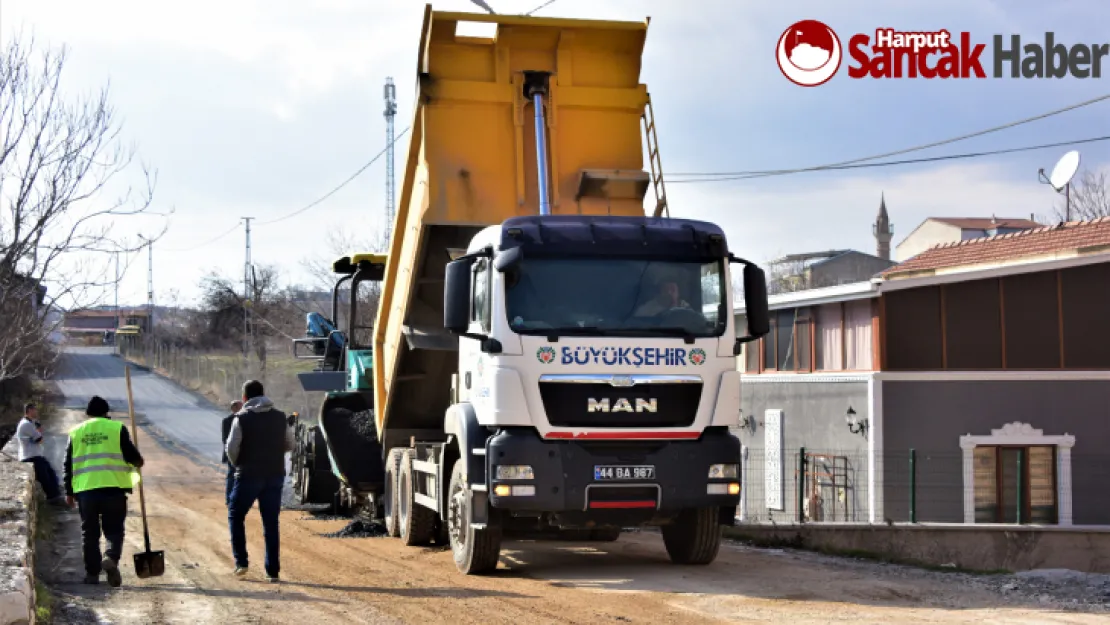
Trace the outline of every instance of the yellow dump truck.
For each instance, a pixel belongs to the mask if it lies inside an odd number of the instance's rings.
[[[363,449],[360,461],[383,466],[381,481],[339,489],[369,499],[391,533],[410,545],[449,541],[458,570],[472,575],[496,568],[503,535],[552,530],[595,540],[616,540],[625,527],[660,525],[667,551],[676,563],[705,564],[717,557],[721,524],[732,524],[740,494],[740,443],[728,428],[739,423],[740,381],[734,360],[742,343],[768,333],[765,278],[759,267],[730,253],[724,233],[713,223],[669,217],[648,90],[638,79],[648,23],[425,11],[418,57],[418,92],[392,240],[383,272],[366,262],[366,272],[381,278],[381,297],[371,346],[348,345],[346,389],[323,407],[346,418],[372,411],[380,459]],[[740,334],[734,326],[731,268],[742,266],[749,326]],[[470,22],[496,29],[489,38],[459,34]],[[358,364],[357,354],[371,355],[372,365]]]

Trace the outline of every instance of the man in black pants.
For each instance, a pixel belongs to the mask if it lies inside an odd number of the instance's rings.
[[[231,413],[222,420],[222,458],[221,462],[227,466],[227,470],[225,490],[225,498],[226,504],[230,507],[231,501],[231,497],[235,476],[235,466],[229,462],[226,452],[226,446],[232,423],[236,416],[236,414],[242,407],[243,401],[236,400],[231,403]]]
[[[265,546],[265,569],[268,582],[279,582],[280,553],[279,516],[285,477],[285,453],[294,450],[294,437],[285,414],[273,407],[273,403],[265,397],[262,383],[252,379],[243,385],[244,404],[232,422],[225,449],[229,462],[237,468],[228,513],[231,543],[236,566],[235,575],[240,576],[246,575],[248,564],[244,518],[257,499],[263,526]]]
[[[102,397],[94,396],[88,404],[86,415],[90,418],[71,430],[64,463],[63,483],[69,505],[78,504],[81,521],[84,565],[86,570],[85,583],[98,584],[101,571],[106,573],[109,584],[114,587],[120,586],[122,580],[118,566],[123,546],[125,521],[127,514],[127,494],[131,493],[134,482],[132,470],[143,466],[144,460],[132,442],[127,427],[108,418],[110,406]],[[101,561],[100,540],[102,532],[109,544],[105,557]]]

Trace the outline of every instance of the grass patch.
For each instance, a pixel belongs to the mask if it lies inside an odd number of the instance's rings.
[[[34,533],[36,541],[50,542],[55,538],[56,515],[56,509],[45,502],[45,496],[42,492],[41,488],[36,488],[36,498],[35,529]]]
[[[53,618],[53,613],[54,597],[48,588],[40,581],[36,581],[35,586],[35,600],[36,622],[42,624],[48,624],[52,622]]]
[[[800,532],[789,538],[763,536],[746,533],[742,529],[725,528],[725,536],[761,548],[788,548],[818,553],[830,556],[868,560],[882,563],[909,566],[926,570],[945,573],[958,573],[983,576],[1012,574],[1011,571],[1003,569],[971,569],[958,566],[944,566],[909,558],[902,558],[886,553],[855,549],[840,549],[824,546],[807,544]]]

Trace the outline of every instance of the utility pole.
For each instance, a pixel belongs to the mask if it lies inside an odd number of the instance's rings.
[[[384,88],[384,98],[385,106],[384,115],[386,122],[387,143],[386,152],[386,210],[385,215],[386,223],[384,231],[385,235],[385,244],[388,248],[395,215],[394,147],[395,135],[394,119],[397,112],[396,91],[392,77],[387,77]]]
[[[243,297],[244,322],[243,339],[243,351],[245,360],[249,360],[250,348],[250,333],[249,329],[250,301],[251,251],[250,228],[250,223],[253,217],[242,217],[245,223],[245,259],[243,279],[244,296]]]
[[[118,330],[120,326],[120,312],[118,295],[120,278],[119,273],[119,253],[118,251],[114,253],[115,267],[114,296],[115,324],[115,328]]]
[[[139,235],[140,240],[145,241],[148,250],[148,327],[150,339],[152,344],[155,336],[155,329],[153,287],[153,267],[152,240]]]

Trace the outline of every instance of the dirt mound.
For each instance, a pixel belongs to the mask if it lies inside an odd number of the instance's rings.
[[[367,521],[362,519],[356,519],[342,529],[335,532],[324,534],[324,536],[341,538],[346,537],[362,538],[371,537],[385,537],[387,534],[386,528],[380,523]]]

